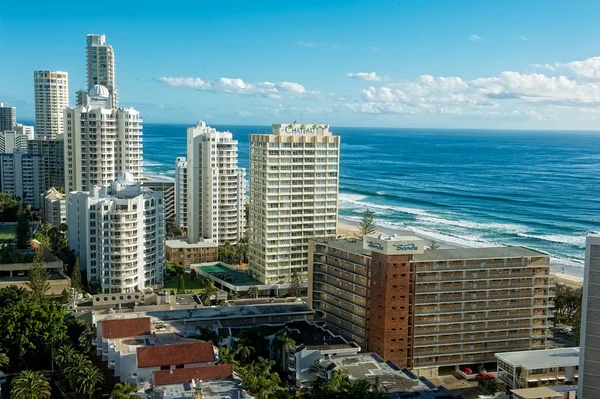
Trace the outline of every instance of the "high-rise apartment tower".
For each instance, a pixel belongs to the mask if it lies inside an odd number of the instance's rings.
[[[67,72],[57,71],[40,70],[34,72],[34,91],[35,113],[36,130],[38,138],[44,138],[53,139],[64,132],[64,111],[69,105],[68,76]]]
[[[93,86],[98,85],[105,86],[108,90],[113,99],[113,104],[116,109],[118,102],[118,94],[115,81],[115,58],[114,51],[111,45],[107,44],[105,35],[92,34],[88,34],[86,38],[87,40],[86,54],[87,62],[87,90]]]

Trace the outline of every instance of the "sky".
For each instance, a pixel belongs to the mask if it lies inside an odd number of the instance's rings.
[[[8,2],[0,9],[0,102],[17,107],[17,120],[33,120],[33,70],[44,69],[68,71],[72,105],[76,91],[85,87],[85,34],[105,34],[116,55],[116,76],[120,105],[140,110],[146,123],[190,123],[203,119],[210,124],[267,125],[273,123],[300,122],[350,126],[439,128],[596,130],[600,124],[600,1],[425,0],[229,1],[162,2],[133,0],[123,3],[67,1],[51,3],[34,1]]]

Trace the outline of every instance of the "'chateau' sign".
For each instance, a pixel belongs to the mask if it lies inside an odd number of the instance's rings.
[[[284,135],[312,135],[321,136],[330,135],[329,130],[329,125],[325,124],[273,124],[274,133]]]

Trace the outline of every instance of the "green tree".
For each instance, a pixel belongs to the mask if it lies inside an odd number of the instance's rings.
[[[213,343],[215,345],[219,345],[221,340],[220,336],[211,328],[198,326],[199,327],[196,327],[197,338],[204,341],[209,341]]]
[[[11,399],[46,399],[50,397],[51,393],[50,384],[45,379],[43,373],[28,370],[24,370],[13,379],[11,386]]]
[[[300,295],[301,287],[300,283],[300,279],[297,273],[298,272],[293,272],[292,277],[291,275],[291,280],[289,292],[290,296],[295,297],[299,297]]]
[[[92,325],[82,318],[77,318],[70,316],[65,319],[65,323],[67,327],[67,333],[70,340],[78,349],[85,353],[89,352],[92,348],[92,341],[95,334],[93,330]]]
[[[257,286],[251,286],[250,288],[249,286],[248,293],[249,295],[255,297],[253,298],[257,299],[260,293],[260,288]]]
[[[75,389],[78,393],[83,394],[87,394],[90,398],[95,391],[97,386],[102,383],[104,379],[103,375],[99,369],[90,363],[90,364],[76,372],[76,379],[75,377],[76,384]]]
[[[480,393],[484,395],[492,395],[502,391],[505,389],[503,384],[499,383],[494,377],[483,376],[478,378],[478,383],[477,388]]]
[[[82,280],[80,264],[79,258],[76,258],[71,275],[71,287],[75,289],[78,293],[83,291],[82,290],[83,288],[82,284]]]
[[[296,348],[297,344],[296,344],[295,340],[288,336],[287,335],[286,331],[282,329],[277,332],[275,338],[274,342],[276,346],[282,360],[281,367],[283,371],[287,372],[289,355],[290,351]]]
[[[209,279],[210,280],[209,284],[207,284],[203,285],[203,292],[201,296],[201,298],[203,305],[208,306],[211,304],[211,298],[215,296],[219,291],[214,285],[213,281]]]
[[[67,304],[70,302],[71,296],[67,288],[64,288],[62,292],[61,293],[60,302],[63,304]]]
[[[269,399],[277,392],[283,390],[279,386],[281,380],[278,374],[271,369],[275,363],[260,357],[255,361],[243,367],[239,368],[239,373],[245,387],[258,399]]]
[[[440,246],[438,245],[436,241],[431,241],[429,247],[430,250],[435,250],[440,249]]]
[[[573,326],[573,335],[569,338],[571,338],[571,341],[574,346],[580,346],[581,330],[581,315],[582,309],[580,306],[574,317]]]
[[[253,353],[255,353],[255,348],[251,346],[241,345],[237,345],[235,353],[236,356],[239,356],[240,361],[241,359],[241,364],[245,364],[249,363],[250,358]]]
[[[17,248],[21,249],[25,249],[29,248],[30,242],[32,235],[30,218],[30,213],[29,208],[21,207],[17,214],[17,218],[15,228],[16,238],[16,242]]]
[[[50,274],[45,266],[45,260],[42,255],[38,253],[35,256],[33,260],[32,265],[28,270],[28,280],[27,285],[32,291],[34,299],[39,303],[43,301],[46,293],[50,288],[49,277],[50,279]]]
[[[180,274],[179,279],[177,293],[178,294],[185,294],[185,283],[184,276]]]
[[[113,399],[139,399],[139,396],[135,395],[136,392],[138,392],[138,387],[134,385],[127,383],[117,383],[112,391],[110,398]]]
[[[38,232],[39,232],[43,234],[47,234],[48,232],[52,227],[52,225],[48,222],[43,222],[45,223],[41,223],[38,227]]]
[[[65,344],[54,350],[53,355],[53,359],[62,371],[66,368],[73,357],[78,353],[72,345]]]
[[[358,238],[361,239],[366,235],[372,234],[376,232],[376,226],[374,220],[374,214],[371,210],[366,210],[363,214],[361,221],[357,228],[358,232],[354,235]]]
[[[235,367],[239,366],[239,362],[235,359],[235,352],[232,351],[230,347],[226,346],[224,346],[219,349],[219,363],[222,364],[231,364]]]
[[[4,193],[0,193],[0,222],[15,222],[17,219],[17,214],[22,207],[21,203],[9,195]]]
[[[7,367],[9,365],[10,361],[8,357],[5,353],[1,352],[0,353],[0,369]]]

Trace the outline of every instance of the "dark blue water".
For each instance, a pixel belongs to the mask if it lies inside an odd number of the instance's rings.
[[[583,266],[585,234],[600,231],[600,133],[564,132],[464,131],[358,128],[333,128],[332,132],[341,136],[340,197],[340,216],[356,220],[365,209],[371,209],[382,227],[409,229],[420,235],[440,241],[463,246],[523,245],[553,254],[554,262],[574,266]],[[175,156],[186,156],[186,126],[144,124],[144,157],[146,161],[146,174],[174,177]],[[220,130],[229,129],[239,142],[240,167],[248,168],[248,134],[253,133],[269,133],[270,127],[214,126]]]

